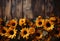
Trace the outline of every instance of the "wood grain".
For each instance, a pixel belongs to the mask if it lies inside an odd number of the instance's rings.
[[[22,0],[24,1],[20,0],[0,0],[0,17],[4,17],[3,18],[6,16],[9,21],[10,19],[15,18],[19,19],[23,17],[24,16],[26,18],[32,19],[35,18],[40,15],[43,17],[46,17],[48,15],[49,17],[52,12],[53,12],[54,15],[54,12],[52,11],[47,11],[52,9],[54,9],[50,7],[48,8],[47,8],[50,3],[53,8],[53,3],[52,5],[53,1],[48,1],[46,0],[46,3],[45,0]],[[23,11],[24,14],[22,14]],[[23,5],[22,3],[23,1]],[[23,6],[23,7],[22,8],[22,6]],[[46,11],[48,12],[45,12]]]

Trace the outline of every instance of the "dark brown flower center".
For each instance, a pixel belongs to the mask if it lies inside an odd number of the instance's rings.
[[[22,20],[21,22],[23,22]]]
[[[43,23],[41,22],[37,23],[40,25]]]
[[[2,30],[2,33],[6,33],[6,30]]]
[[[15,23],[12,23],[12,26],[15,26]]]
[[[11,26],[5,26],[9,28]]]
[[[27,34],[27,31],[24,31],[24,34]]]
[[[51,25],[48,21],[46,24],[47,27],[50,27]]]
[[[12,36],[14,33],[14,31],[12,30],[9,32]]]

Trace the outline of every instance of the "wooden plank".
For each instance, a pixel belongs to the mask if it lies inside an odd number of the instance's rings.
[[[18,19],[22,18],[22,0],[16,0],[16,8],[15,13],[16,11],[16,16]]]
[[[24,17],[26,18],[33,19],[33,15],[31,5],[31,0],[26,0],[24,1],[23,2],[23,7]]]
[[[11,0],[8,0],[10,1],[6,3],[5,11],[5,15],[9,21],[10,18],[11,20]]]

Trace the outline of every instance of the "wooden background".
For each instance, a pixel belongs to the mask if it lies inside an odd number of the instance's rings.
[[[40,15],[44,17],[47,17],[53,14],[57,15],[58,16],[60,12],[59,13],[59,9],[56,9],[59,7],[59,3],[58,5],[54,3],[58,2],[54,0],[0,0],[0,16],[1,18],[5,18],[5,16],[8,20],[13,18],[17,18],[18,19],[23,17],[31,19],[35,18]],[[58,6],[58,7],[57,8],[57,6]]]

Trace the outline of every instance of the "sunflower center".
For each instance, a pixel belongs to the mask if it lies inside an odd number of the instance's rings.
[[[6,30],[2,30],[2,33],[6,33]]]
[[[10,30],[12,31],[8,32],[12,35],[14,34],[14,31]]]
[[[48,21],[46,25],[48,27],[50,27],[51,25]]]
[[[15,23],[12,23],[12,26],[15,26]]]
[[[36,36],[40,36],[40,33],[36,33]]]
[[[6,26],[9,28],[11,26]]]
[[[21,22],[23,22],[22,20]]]
[[[24,34],[27,34],[27,31],[24,31]]]
[[[40,25],[43,23],[41,22],[37,23]]]

